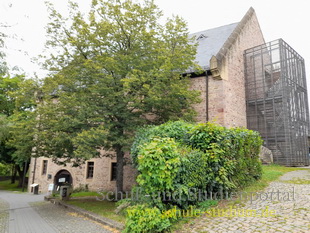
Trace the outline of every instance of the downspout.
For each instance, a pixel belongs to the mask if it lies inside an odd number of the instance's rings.
[[[32,171],[33,175],[32,179],[32,183],[33,185],[35,180],[35,176],[36,166],[37,158],[35,156],[34,160],[34,164],[33,173]]]
[[[208,82],[208,72],[207,70],[205,71],[206,77],[206,122],[210,121],[209,120],[208,107],[208,100],[209,102],[208,95],[209,90],[208,92],[209,87]]]

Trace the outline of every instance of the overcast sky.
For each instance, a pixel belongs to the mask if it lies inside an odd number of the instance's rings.
[[[310,37],[309,33],[310,13],[309,0],[303,0],[288,1],[278,0],[214,0],[155,0],[155,3],[164,11],[165,16],[178,15],[182,17],[187,21],[190,32],[196,32],[232,23],[239,22],[251,6],[255,9],[266,42],[281,38],[294,48],[306,60],[306,71],[310,72]],[[31,58],[39,55],[43,48],[45,40],[45,27],[48,21],[46,8],[43,0],[0,0],[0,23],[6,23],[12,27],[5,29],[6,33],[16,38],[7,41],[7,45],[8,61],[11,66],[19,66],[31,76],[35,71],[41,77],[45,74],[39,70],[38,66],[31,62]],[[65,11],[67,4],[67,0],[51,0],[59,11]],[[90,4],[91,0],[76,0],[86,10]],[[310,81],[308,77],[308,87]]]

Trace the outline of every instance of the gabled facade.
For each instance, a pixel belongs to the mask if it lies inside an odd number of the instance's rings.
[[[196,39],[199,44],[197,52],[196,60],[199,65],[204,68],[205,74],[197,77],[193,76],[191,79],[191,89],[200,90],[202,102],[193,106],[198,113],[197,122],[205,122],[209,121],[217,123],[227,127],[247,127],[247,115],[245,75],[244,64],[244,51],[246,50],[265,43],[254,9],[250,8],[240,22],[192,34]],[[39,190],[43,193],[47,192],[49,184],[53,183],[60,186],[64,182],[72,184],[74,188],[86,186],[91,190],[115,190],[116,185],[115,176],[115,167],[116,160],[111,158],[104,157],[100,158],[92,159],[85,164],[77,168],[59,166],[55,164],[49,158],[32,158],[30,168],[29,187],[29,191],[32,191],[30,185],[34,183],[39,184]],[[124,166],[124,189],[129,190],[135,181],[136,171],[129,165]]]
[[[246,112],[244,62],[243,54],[245,50],[264,43],[265,41],[256,16],[254,9],[250,8],[246,14],[240,22],[200,32],[193,34],[199,43],[196,59],[199,65],[203,67],[206,71],[206,76],[192,79],[192,88],[201,90],[203,102],[195,106],[198,113],[197,122],[213,121],[227,127],[247,127]]]

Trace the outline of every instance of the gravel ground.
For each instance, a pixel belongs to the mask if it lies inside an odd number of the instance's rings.
[[[69,211],[63,207],[54,205],[54,204],[47,202],[37,202],[35,203],[31,203],[31,205],[34,209],[48,224],[52,226],[56,229],[61,233],[108,233],[112,232],[115,233],[119,231],[117,231],[106,226],[95,222],[89,219],[74,212]]]
[[[9,204],[5,201],[0,199],[0,233],[6,233],[8,230],[8,224],[9,214],[8,210],[9,208]]]
[[[218,216],[212,217],[204,215],[196,219],[191,222],[181,230],[176,232],[193,232],[198,233],[207,232],[235,232],[233,233],[240,232],[240,233],[247,232],[287,232],[310,233],[310,169],[290,172],[282,176],[278,181],[270,183],[270,185],[256,197],[256,193],[252,201],[249,199],[240,204],[233,207],[235,209],[250,211],[254,210],[261,215],[259,216],[247,216],[243,215],[230,217],[222,216]],[[274,211],[273,215],[266,216],[261,214],[266,208],[270,211]],[[293,182],[298,180],[307,181],[302,184],[297,184]]]

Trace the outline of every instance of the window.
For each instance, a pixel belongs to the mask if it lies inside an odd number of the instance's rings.
[[[47,171],[48,160],[43,160],[42,167],[42,175],[44,175],[48,172]]]
[[[94,162],[88,162],[87,165],[87,178],[93,178],[94,170]]]
[[[111,165],[111,181],[115,181],[117,177],[117,163],[116,162],[112,162]]]

